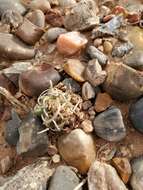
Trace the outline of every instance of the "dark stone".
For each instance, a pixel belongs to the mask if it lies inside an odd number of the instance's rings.
[[[5,139],[9,145],[14,146],[16,146],[17,143],[19,138],[19,134],[18,130],[19,126],[20,128],[21,120],[18,115],[13,109],[12,112],[12,119],[7,122],[5,126]]]
[[[71,78],[67,78],[63,80],[62,83],[69,89],[70,89],[75,93],[79,92],[81,89],[80,85],[74,80]]]
[[[17,154],[22,154],[31,156],[40,156],[45,154],[48,150],[48,137],[46,133],[38,134],[39,131],[43,130],[42,124],[40,119],[32,114],[33,113],[29,113],[25,119],[23,120],[19,129],[19,140],[17,144]]]
[[[95,47],[93,46],[89,46],[87,49],[87,53],[90,57],[92,59],[97,59],[102,66],[106,65],[108,60],[108,57],[103,53]]]
[[[79,179],[76,174],[72,171],[70,167],[66,166],[59,166],[56,170],[52,177],[48,190],[73,190],[79,183]],[[81,190],[81,188],[79,189]]]
[[[97,116],[95,117],[94,122],[94,129],[96,134],[100,137],[108,141],[115,142],[122,140],[126,135],[126,129],[124,125],[123,120],[121,113],[121,112],[118,108],[114,107],[112,107],[107,110],[103,112]]]
[[[143,98],[142,98],[139,100],[130,107],[130,110],[129,115],[134,127],[139,131],[143,133]]]

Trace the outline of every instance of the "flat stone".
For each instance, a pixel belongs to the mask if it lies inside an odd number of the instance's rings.
[[[137,98],[143,94],[143,74],[121,63],[109,63],[111,64],[107,65],[106,72],[107,70],[107,77],[105,82],[103,86],[104,90],[112,96],[113,98],[124,101],[132,99]]]
[[[143,179],[142,181],[143,177],[143,155],[142,155],[138,157],[133,159],[131,163],[133,172],[131,178],[130,183],[133,190],[142,190],[143,184]]]
[[[112,159],[113,166],[115,167],[121,178],[125,184],[127,184],[131,176],[132,172],[131,166],[129,160],[126,158],[124,158],[116,157]]]
[[[66,63],[64,65],[64,71],[69,75],[75,80],[79,82],[84,82],[85,80],[83,76],[83,73],[85,69],[85,66],[77,59],[68,59]]]
[[[91,84],[87,82],[85,82],[82,87],[82,96],[83,100],[88,100],[94,98],[95,98],[95,91]]]
[[[41,160],[37,161],[37,162],[23,168],[16,173],[16,175],[15,175],[9,179],[8,177],[6,181],[0,188],[0,190],[37,190],[46,190],[47,186],[47,182],[52,175],[54,171],[54,169],[50,169],[50,168],[48,165],[48,161],[45,159]]]
[[[114,107],[112,107],[107,110],[103,112],[97,116],[95,117],[94,122],[94,129],[96,134],[100,137],[108,141],[115,142],[122,140],[126,135],[126,129],[124,125],[122,116],[121,112],[118,108]]]
[[[79,129],[75,129],[68,134],[61,136],[58,141],[58,145],[59,151],[61,155],[68,165],[70,165],[78,169],[80,173],[84,173],[83,174],[87,172],[90,166],[94,160],[95,158],[95,146],[94,141],[92,135],[88,134],[86,134],[83,130]]]
[[[95,25],[99,24],[99,18],[96,16],[97,12],[97,6],[95,2],[96,1],[90,0],[81,0],[81,1],[74,5],[73,7],[65,17],[64,21],[64,25],[67,30],[72,30],[70,31],[76,30],[74,31],[81,30],[85,30],[93,28]]]
[[[98,93],[95,101],[95,106],[94,104],[95,110],[96,112],[100,112],[104,111],[109,107],[110,107],[113,101],[111,97],[111,96],[106,93]]]
[[[89,62],[86,68],[85,69],[84,74],[84,78],[89,82],[95,87],[96,87],[104,82],[107,76],[106,71],[103,71],[100,65],[97,60],[94,59],[90,61]]]
[[[90,57],[92,59],[97,59],[99,63],[103,66],[105,66],[106,65],[108,61],[108,57],[102,52],[100,50],[93,46],[89,46],[87,49],[87,53]]]
[[[79,183],[79,179],[72,169],[70,167],[66,166],[58,166],[56,170],[51,179],[48,190],[73,190]]]
[[[130,109],[129,116],[135,129],[136,129],[142,133],[143,133],[143,120],[142,116],[143,112],[143,98],[140,99],[135,103],[131,105]]]
[[[2,173],[3,174],[4,174],[9,171],[10,168],[12,167],[13,163],[10,157],[8,156],[7,156],[0,161],[0,166]]]
[[[12,119],[7,122],[6,121],[5,128],[5,139],[8,144],[12,146],[16,146],[17,143],[19,139],[19,134],[18,130],[21,124],[21,120],[17,114],[13,109],[12,112]]]
[[[74,32],[70,32],[63,34],[62,34],[58,37],[57,44],[57,48],[60,53],[66,55],[73,55],[78,52],[82,49],[84,48],[88,41],[85,36],[79,33],[80,32],[72,31]]]
[[[95,161],[91,167],[90,168],[88,174],[88,186],[89,190],[96,190],[94,189],[101,190],[128,190],[125,185],[120,178],[117,173],[115,169],[110,165],[103,162]]]
[[[17,154],[20,155],[24,154],[22,155],[35,156],[33,155],[38,156],[44,155],[47,151],[48,149],[48,138],[46,133],[38,134],[38,132],[43,130],[42,124],[38,117],[35,116],[31,113],[30,112],[24,120],[23,120],[19,129],[19,140],[17,144]]]

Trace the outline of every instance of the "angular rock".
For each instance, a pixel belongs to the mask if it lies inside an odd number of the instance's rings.
[[[94,189],[101,190],[128,190],[118,175],[115,169],[110,165],[103,162],[95,161],[91,167],[88,173],[88,186],[89,190],[96,190]]]
[[[74,80],[71,78],[66,78],[61,82],[70,90],[72,90],[72,92],[76,93],[80,91],[81,89],[80,85]]]
[[[48,161],[44,160],[41,159],[35,163],[25,167],[18,171],[17,174],[9,179],[9,177],[6,181],[0,188],[0,190],[46,190],[47,186],[47,182],[52,175],[54,171],[54,169],[50,169],[48,165]]]
[[[101,65],[102,66],[106,65],[108,60],[108,57],[103,53],[95,47],[93,46],[89,46],[87,50],[87,54],[89,55],[91,59],[97,59]]]
[[[51,179],[48,190],[73,190],[79,183],[79,179],[72,169],[70,167],[66,166],[58,166],[56,170]]]
[[[85,30],[93,28],[95,25],[99,24],[99,18],[96,16],[97,12],[97,7],[96,3],[92,0],[81,0],[79,3],[75,4],[69,13],[65,16],[64,25],[67,30]]]
[[[65,34],[61,34],[58,38],[57,43],[57,47],[58,51],[62,54],[68,55],[72,55],[78,52],[82,49],[84,48],[88,41],[87,40],[84,35],[80,34],[79,32],[73,31],[74,32],[69,32]]]
[[[41,0],[43,1],[39,0],[33,0],[27,5],[33,10],[40,9],[41,10],[45,13],[46,12],[51,8],[50,4],[48,0]]]
[[[124,61],[124,65],[125,64],[131,67],[142,71],[143,69],[143,52],[140,50],[136,50],[134,51],[125,57]]]
[[[107,75],[105,71],[102,71],[102,69],[100,65],[97,60],[94,59],[90,61],[89,62],[84,72],[84,78],[88,81],[95,87],[96,87],[104,82],[107,76]]]
[[[60,78],[61,78],[59,73],[53,68],[54,67],[48,64],[40,64],[42,65],[37,65],[27,71],[24,72],[20,74],[19,81],[19,87],[27,96],[31,96],[31,97],[35,96],[39,96],[42,92],[50,87],[50,80],[54,86],[55,85],[59,82]],[[38,78],[38,82],[37,80]]]
[[[0,42],[1,40],[0,47],[0,57],[8,59],[17,60],[31,59],[33,58],[35,54],[35,50],[32,48],[26,45],[16,37],[13,35],[12,34],[0,33]]]
[[[16,29],[15,34],[18,37],[23,41],[28,44],[30,45],[34,45],[41,37],[44,32],[45,31],[41,30],[43,29],[35,25],[27,19],[25,18],[22,24]]]
[[[129,116],[134,127],[134,128],[143,133],[143,116],[142,118],[143,110],[143,98],[140,99],[135,103],[131,105],[130,109]]]
[[[124,183],[127,184],[129,180],[132,173],[131,165],[130,164],[128,159],[126,158],[125,158],[116,157],[112,159],[112,162],[114,166],[119,174]]]
[[[91,84],[87,82],[85,82],[82,87],[82,96],[83,100],[88,100],[94,98],[95,98],[95,91]]]
[[[143,186],[143,179],[142,181],[143,177],[143,155],[142,155],[138,157],[133,159],[131,164],[132,166],[133,173],[132,174],[130,182],[131,186],[133,190],[142,190]]]
[[[48,138],[46,133],[38,134],[39,131],[43,130],[42,124],[40,119],[32,114],[33,113],[29,113],[25,119],[23,120],[19,129],[19,140],[17,144],[17,154],[21,155],[22,154],[27,155],[25,154],[32,156],[30,155],[35,156],[33,155],[39,156],[43,155],[47,152],[48,144]]]
[[[44,13],[40,10],[36,9],[38,10],[35,10],[31,12],[29,12],[26,16],[27,19],[35,25],[41,28],[44,28],[45,26],[45,17]]]
[[[18,11],[21,15],[22,13],[22,15],[26,12],[26,8],[20,3],[20,0],[12,0],[14,1],[8,0],[0,0],[0,17],[5,11],[10,10]]]
[[[21,120],[17,114],[13,109],[12,111],[12,119],[8,121],[5,125],[5,139],[8,144],[12,146],[16,146],[17,143],[19,139],[19,134],[18,130],[21,124]]]
[[[45,38],[43,39],[51,43],[57,40],[58,37],[62,34],[66,33],[67,31],[63,28],[58,27],[55,27],[51,28],[44,34],[42,38]]]
[[[11,168],[13,163],[10,157],[8,156],[7,156],[0,161],[0,166],[2,174],[4,174],[9,171],[10,167]]]
[[[85,66],[77,59],[68,59],[66,63],[64,65],[64,71],[69,75],[75,80],[79,82],[84,82],[85,80],[83,76],[83,73],[85,69]]]
[[[95,104],[94,108],[95,106],[95,110],[96,112],[100,112],[104,111],[109,107],[110,107],[113,101],[111,97],[106,93],[98,93],[96,99]]]
[[[94,129],[96,134],[100,137],[108,141],[115,142],[117,142],[123,139],[126,135],[126,129],[124,125],[122,116],[121,112],[118,108],[114,107],[112,107],[107,110],[103,112],[97,116],[95,117],[94,122]]]
[[[79,171],[79,172],[83,173],[83,174],[87,172],[90,166],[94,160],[95,158],[95,146],[94,141],[91,135],[90,134],[86,134],[83,130],[79,129],[74,129],[76,130],[71,131],[71,133],[61,136],[58,141],[58,145],[59,151],[64,160],[68,163],[67,164],[77,168]]]
[[[124,101],[136,98],[142,95],[143,93],[143,74],[138,72],[135,70],[121,63],[112,63],[108,65],[106,69],[107,73],[107,77],[105,82],[103,86],[105,91],[110,94],[113,98]]]

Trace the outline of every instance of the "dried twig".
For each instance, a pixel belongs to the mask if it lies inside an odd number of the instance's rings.
[[[72,190],[78,190],[86,183],[87,179],[88,178],[86,178],[82,180],[81,183],[80,183]]]

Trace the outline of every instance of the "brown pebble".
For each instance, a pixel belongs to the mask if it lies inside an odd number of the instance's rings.
[[[13,163],[10,157],[8,156],[7,156],[0,161],[1,172],[4,174],[7,172],[8,172],[8,171],[12,166]]]
[[[48,148],[48,152],[49,156],[53,156],[53,155],[57,154],[58,150],[57,150],[56,146],[52,145],[49,145]]]

